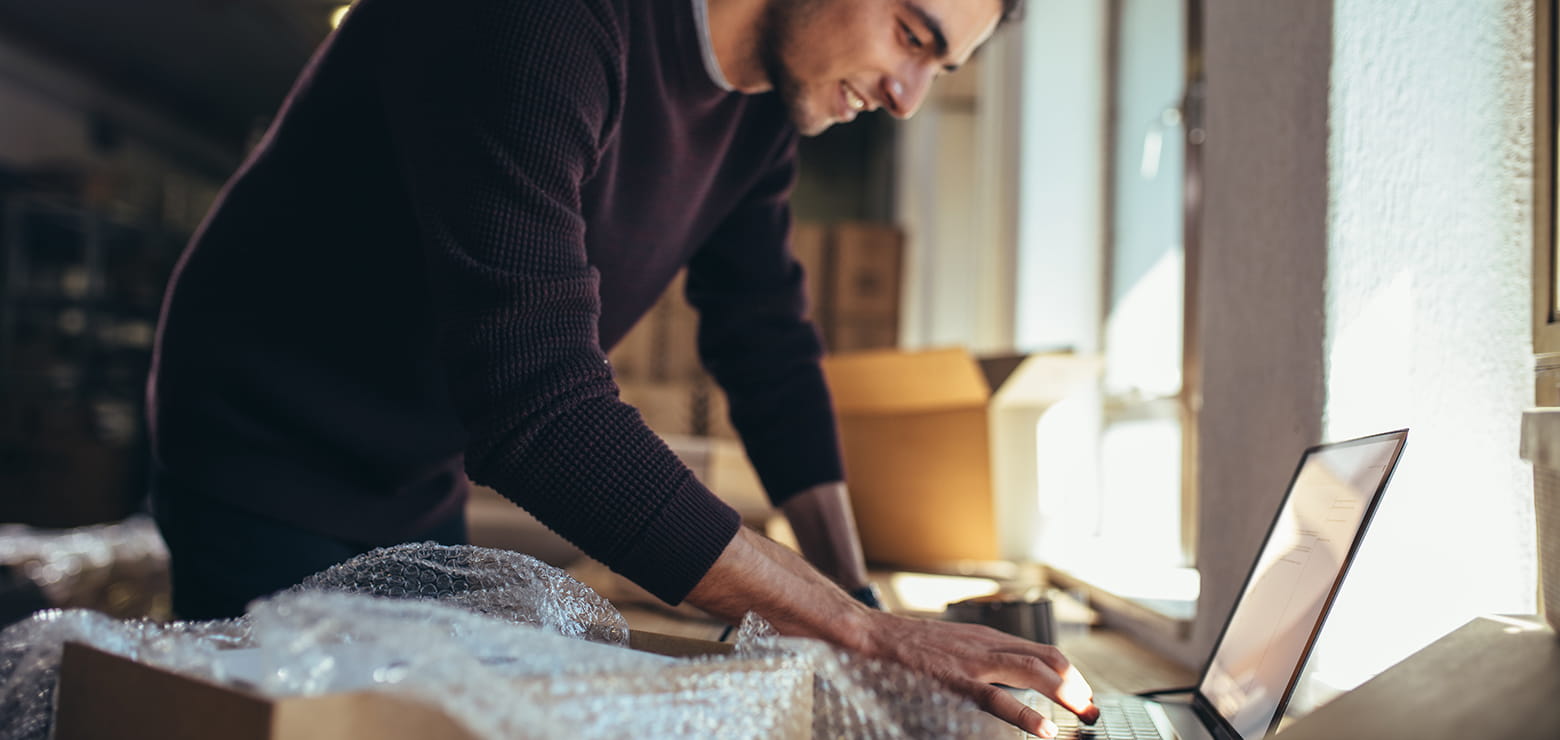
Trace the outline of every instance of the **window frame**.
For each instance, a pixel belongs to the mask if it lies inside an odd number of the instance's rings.
[[[1560,364],[1560,311],[1556,310],[1557,289],[1555,269],[1560,247],[1556,231],[1556,97],[1554,88],[1556,73],[1556,0],[1540,0],[1535,4],[1534,75],[1534,143],[1533,266],[1532,281],[1533,303],[1533,350],[1538,368]]]

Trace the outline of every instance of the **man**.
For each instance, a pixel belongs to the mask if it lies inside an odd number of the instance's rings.
[[[1088,685],[1057,651],[976,627],[906,619],[867,609],[803,560],[739,526],[735,513],[706,490],[618,396],[605,355],[686,263],[689,300],[700,310],[700,357],[730,397],[732,418],[770,495],[796,523],[807,554],[847,590],[865,585],[814,328],[803,319],[802,274],[786,247],[797,138],[879,106],[906,118],[921,104],[935,75],[966,60],[1012,7],[993,0],[362,0],[307,67],[264,140],[228,185],[176,270],[164,310],[149,389],[157,463],[154,504],[173,555],[175,608],[183,617],[219,617],[359,551],[403,541],[463,542],[465,480],[490,484],[585,551],[672,604],[684,599],[726,620],[754,610],[785,634],[810,636],[932,674],[995,714],[1032,732],[1049,731],[1048,722],[991,684],[1035,687],[1081,713],[1092,714]]]

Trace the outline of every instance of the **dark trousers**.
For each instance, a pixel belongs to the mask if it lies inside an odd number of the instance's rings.
[[[157,525],[170,550],[173,610],[177,619],[206,620],[241,616],[250,601],[285,589],[326,568],[381,546],[345,541],[251,513],[182,486],[165,473],[152,474],[152,505]],[[409,542],[432,541],[447,545],[466,544],[467,532],[464,509],[425,531],[405,539]]]

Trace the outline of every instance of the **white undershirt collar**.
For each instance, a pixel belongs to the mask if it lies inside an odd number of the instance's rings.
[[[692,0],[695,19],[705,68],[713,83],[725,91],[734,93],[735,89],[724,76],[714,50],[710,32],[707,0]]]

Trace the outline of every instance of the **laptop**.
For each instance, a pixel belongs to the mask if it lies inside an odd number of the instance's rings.
[[[1069,711],[1030,691],[1024,698],[1059,726],[1058,738],[1104,738],[1204,740],[1257,740],[1277,729],[1307,659],[1402,452],[1408,429],[1309,448],[1303,455],[1256,561],[1189,700],[1159,701],[1125,695],[1097,695],[1102,717],[1095,726],[1081,725]]]

